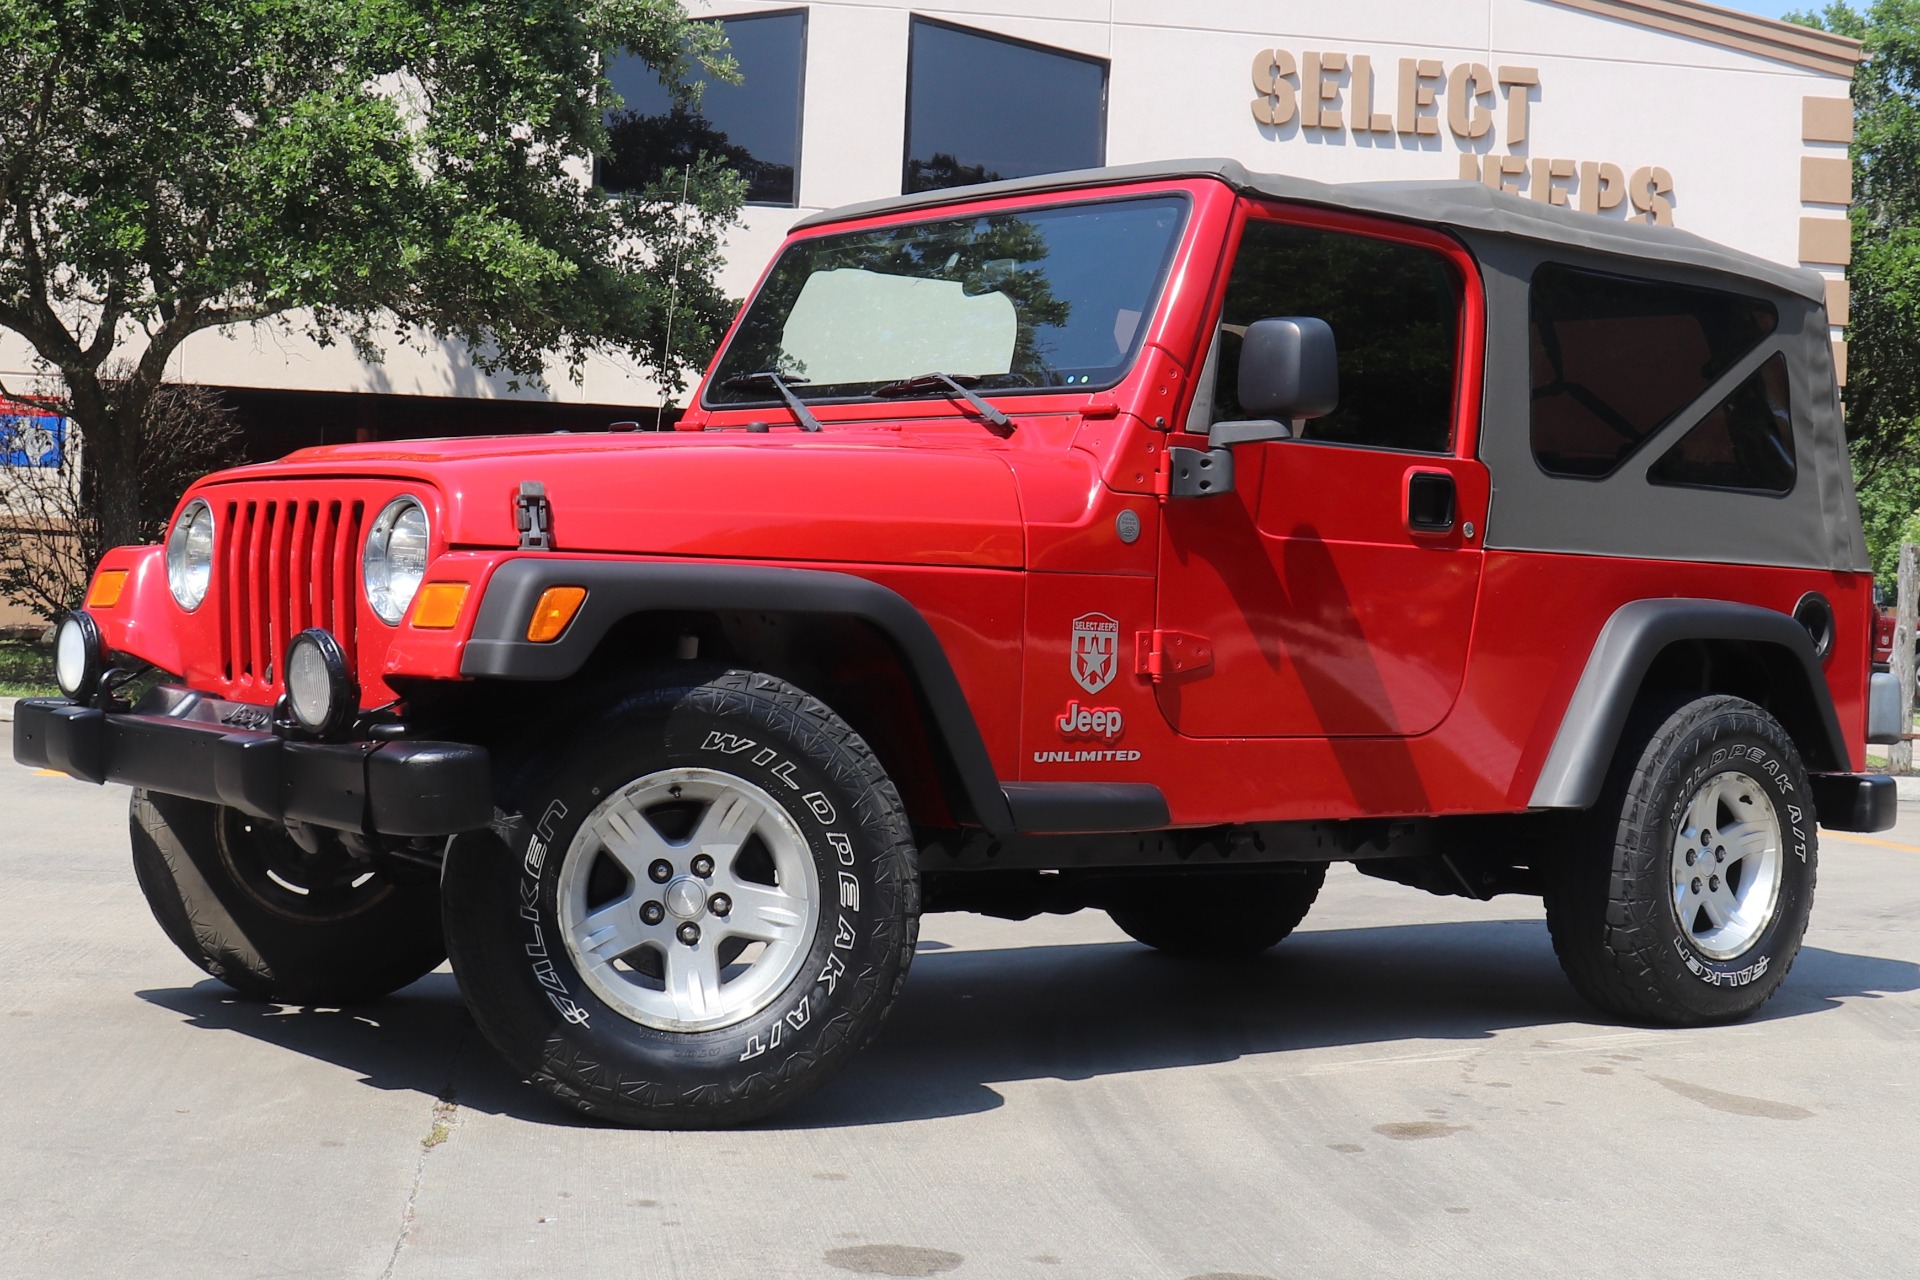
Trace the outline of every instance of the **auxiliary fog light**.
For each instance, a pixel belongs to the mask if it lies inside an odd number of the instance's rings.
[[[64,696],[77,703],[88,704],[96,691],[106,665],[106,650],[99,627],[88,613],[80,611],[67,615],[57,627],[55,645],[55,672],[57,682]]]
[[[346,655],[337,640],[327,631],[317,628],[304,631],[290,645],[285,664],[287,696],[292,715],[302,728],[319,737],[328,737],[344,729],[358,711],[359,691],[348,666]]]

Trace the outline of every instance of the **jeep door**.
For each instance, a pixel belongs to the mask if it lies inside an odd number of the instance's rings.
[[[1314,316],[1331,325],[1338,349],[1340,399],[1332,414],[1296,425],[1296,438],[1236,446],[1232,493],[1169,500],[1164,511],[1157,627],[1201,639],[1212,647],[1212,665],[1163,677],[1156,690],[1160,708],[1177,732],[1192,737],[1401,736],[1425,733],[1446,717],[1463,681],[1481,569],[1480,537],[1488,504],[1487,470],[1474,458],[1484,312],[1475,265],[1459,244],[1427,229],[1325,212],[1248,204],[1244,209],[1229,273],[1221,289],[1213,342],[1181,442],[1200,446],[1213,423],[1248,418],[1237,403],[1240,334],[1262,317]]]

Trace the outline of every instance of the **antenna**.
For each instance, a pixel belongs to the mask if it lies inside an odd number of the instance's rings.
[[[683,216],[689,190],[691,163],[683,168],[683,187],[679,210],[675,215],[674,264],[670,280],[669,305],[660,369],[663,378],[668,374],[668,362],[672,359],[671,339],[677,306],[677,298],[682,259],[682,244],[679,218]],[[663,429],[664,408],[669,397],[663,394],[661,402],[656,408],[656,431]]]

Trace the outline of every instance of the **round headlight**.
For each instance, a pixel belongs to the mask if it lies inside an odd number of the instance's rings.
[[[76,612],[65,617],[57,628],[55,643],[55,670],[56,680],[63,694],[73,702],[88,703],[97,688],[105,666],[105,648],[98,626],[86,612]]]
[[[369,530],[363,558],[363,581],[367,598],[377,616],[391,626],[400,624],[427,570],[430,531],[427,513],[419,501],[409,496],[396,499],[383,509]]]
[[[285,664],[288,706],[296,721],[309,732],[324,737],[343,729],[358,709],[359,694],[341,646],[331,634],[321,629],[308,629],[295,638],[289,649]]]
[[[181,511],[169,534],[166,550],[167,577],[171,593],[182,609],[192,612],[204,601],[210,583],[214,553],[215,529],[212,509],[204,500],[194,499]]]

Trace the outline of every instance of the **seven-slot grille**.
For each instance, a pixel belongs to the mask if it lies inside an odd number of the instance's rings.
[[[216,507],[219,539],[216,552],[222,669],[229,684],[263,695],[277,695],[280,664],[292,639],[305,629],[319,626],[331,632],[349,654],[354,653],[359,601],[359,559],[366,509],[364,500],[230,499]]]

